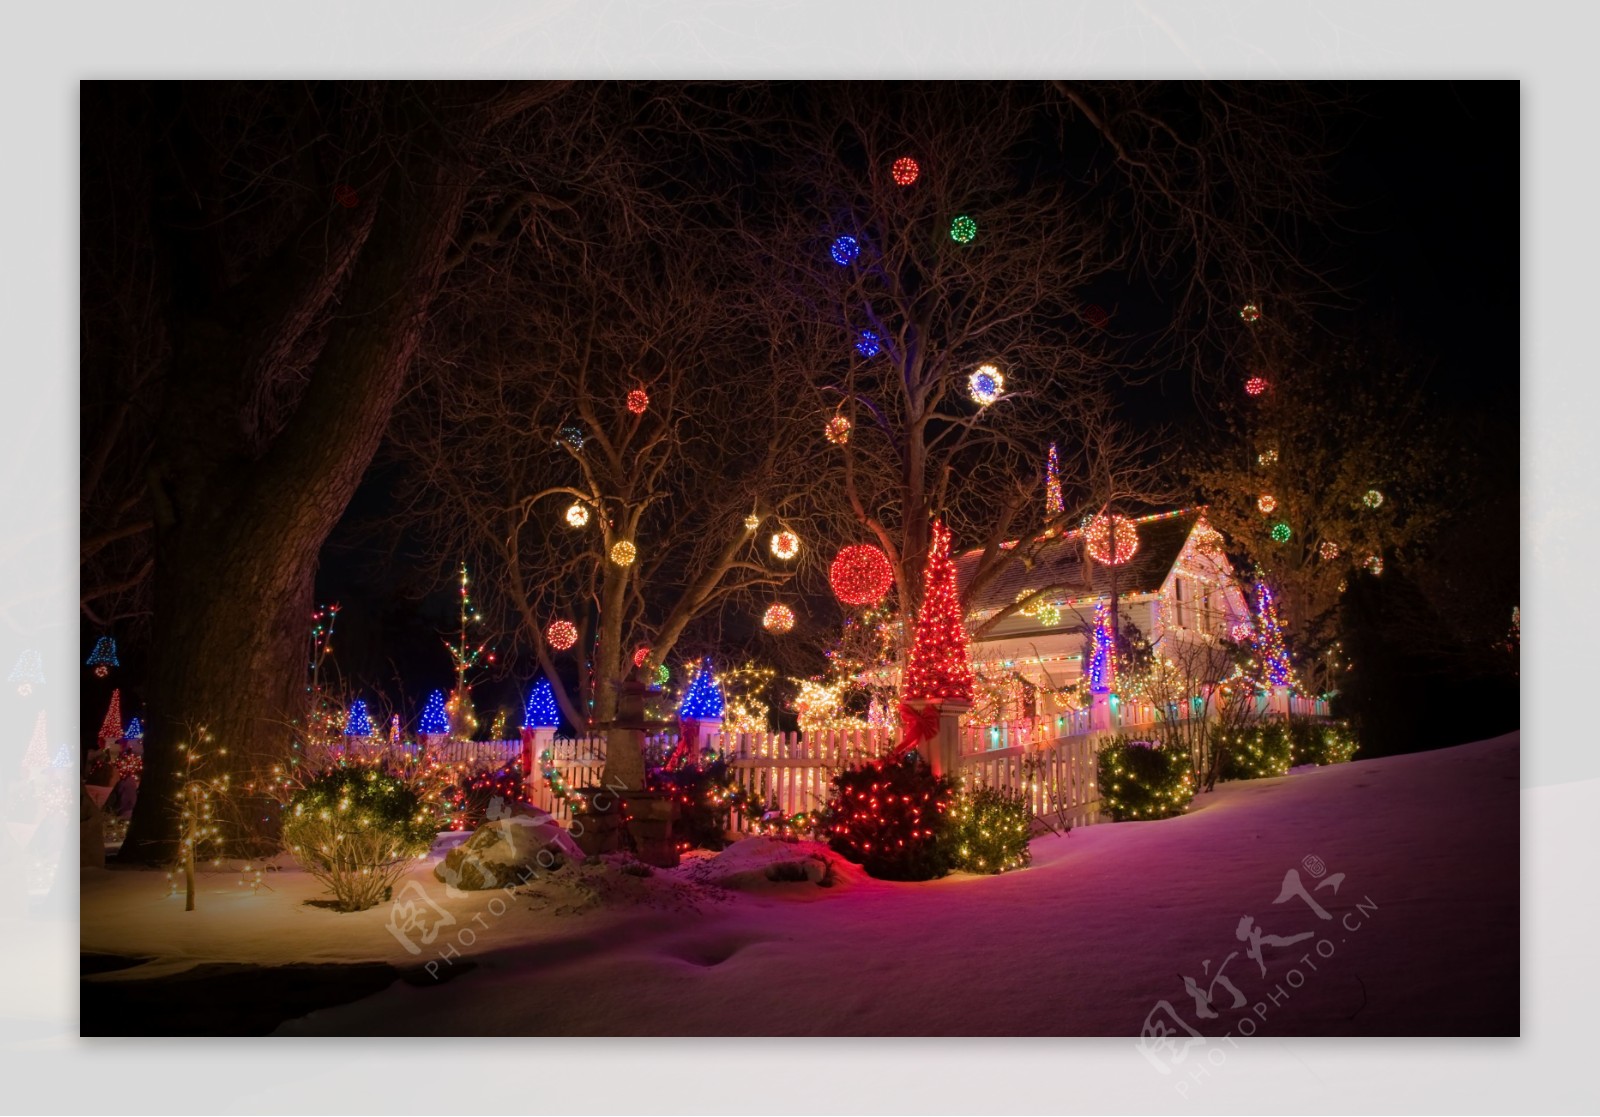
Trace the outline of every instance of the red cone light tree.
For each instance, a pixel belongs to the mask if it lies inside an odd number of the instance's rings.
[[[975,686],[968,655],[968,640],[957,590],[955,566],[950,555],[951,533],[939,520],[932,525],[932,546],[927,566],[924,597],[917,619],[914,644],[910,652],[903,695],[906,700],[926,700],[971,703]]]

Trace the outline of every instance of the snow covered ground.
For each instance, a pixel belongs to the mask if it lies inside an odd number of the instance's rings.
[[[1518,734],[1491,741],[1223,786],[1176,820],[1094,826],[1035,840],[1033,868],[996,878],[961,875],[923,884],[881,883],[838,861],[832,886],[768,882],[761,870],[771,853],[758,841],[648,877],[569,869],[509,896],[496,891],[448,895],[424,862],[409,876],[414,954],[391,929],[396,905],[348,915],[305,904],[320,888],[298,871],[267,873],[268,892],[240,888],[237,874],[207,874],[195,913],[185,913],[159,873],[86,869],[82,885],[82,950],[150,959],[151,963],[94,976],[93,981],[130,981],[175,974],[201,963],[387,963],[409,972],[377,992],[283,1022],[279,1034],[654,1035],[1137,1035],[1153,1011],[1172,1028],[1161,1001],[1203,1035],[1515,1035],[1518,1031]],[[1209,992],[1210,1020],[1199,1016],[1184,979]],[[1260,934],[1259,961],[1246,954]]]

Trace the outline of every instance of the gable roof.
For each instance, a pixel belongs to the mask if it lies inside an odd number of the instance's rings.
[[[1089,561],[1089,591],[1085,593],[1084,556],[1080,530],[1075,530],[1045,543],[1029,565],[1024,561],[1011,562],[975,599],[966,599],[965,591],[981,559],[981,548],[965,552],[955,559],[958,586],[967,612],[991,612],[1014,602],[1021,590],[1036,590],[1049,585],[1064,584],[1063,596],[1109,596],[1111,591],[1111,568]],[[1202,508],[1190,508],[1133,518],[1140,544],[1132,560],[1116,569],[1118,594],[1153,593],[1161,588],[1203,512]]]

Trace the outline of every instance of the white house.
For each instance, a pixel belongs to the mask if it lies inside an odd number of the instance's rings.
[[[1120,624],[1132,621],[1160,654],[1174,658],[1181,643],[1213,640],[1233,634],[1236,626],[1250,624],[1245,593],[1220,546],[1220,536],[1204,522],[1204,508],[1187,508],[1132,519],[1138,538],[1138,548],[1127,562],[1114,568],[1088,560],[1080,530],[1048,541],[1029,558],[1013,563],[972,597],[966,593],[982,553],[967,551],[955,560],[970,632],[1027,593],[1058,586],[1042,600],[1055,607],[1014,613],[972,641],[974,668],[984,675],[1013,674],[1042,688],[1059,688],[1076,682],[1082,675],[1086,635],[1093,629],[1096,604],[1109,603],[1115,586]],[[1017,709],[1013,717],[1043,716],[1059,712],[1046,694],[1035,709]]]

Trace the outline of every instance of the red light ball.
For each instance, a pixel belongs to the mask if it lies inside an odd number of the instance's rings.
[[[646,391],[642,389],[634,389],[629,392],[626,399],[626,405],[629,412],[635,415],[641,415],[648,409],[649,397]]]
[[[907,187],[915,183],[920,174],[920,167],[916,160],[910,157],[901,157],[892,164],[891,173],[894,181],[898,186]]]
[[[838,554],[828,570],[830,583],[839,601],[849,605],[872,605],[883,599],[893,584],[894,578],[893,569],[886,555],[878,547],[868,544],[846,546]]]
[[[578,635],[577,629],[573,623],[564,619],[551,622],[546,631],[546,637],[551,647],[559,651],[564,651],[573,647],[577,641]]]
[[[1266,391],[1268,384],[1267,380],[1260,376],[1253,376],[1246,381],[1244,388],[1247,394],[1251,396],[1260,396]]]

